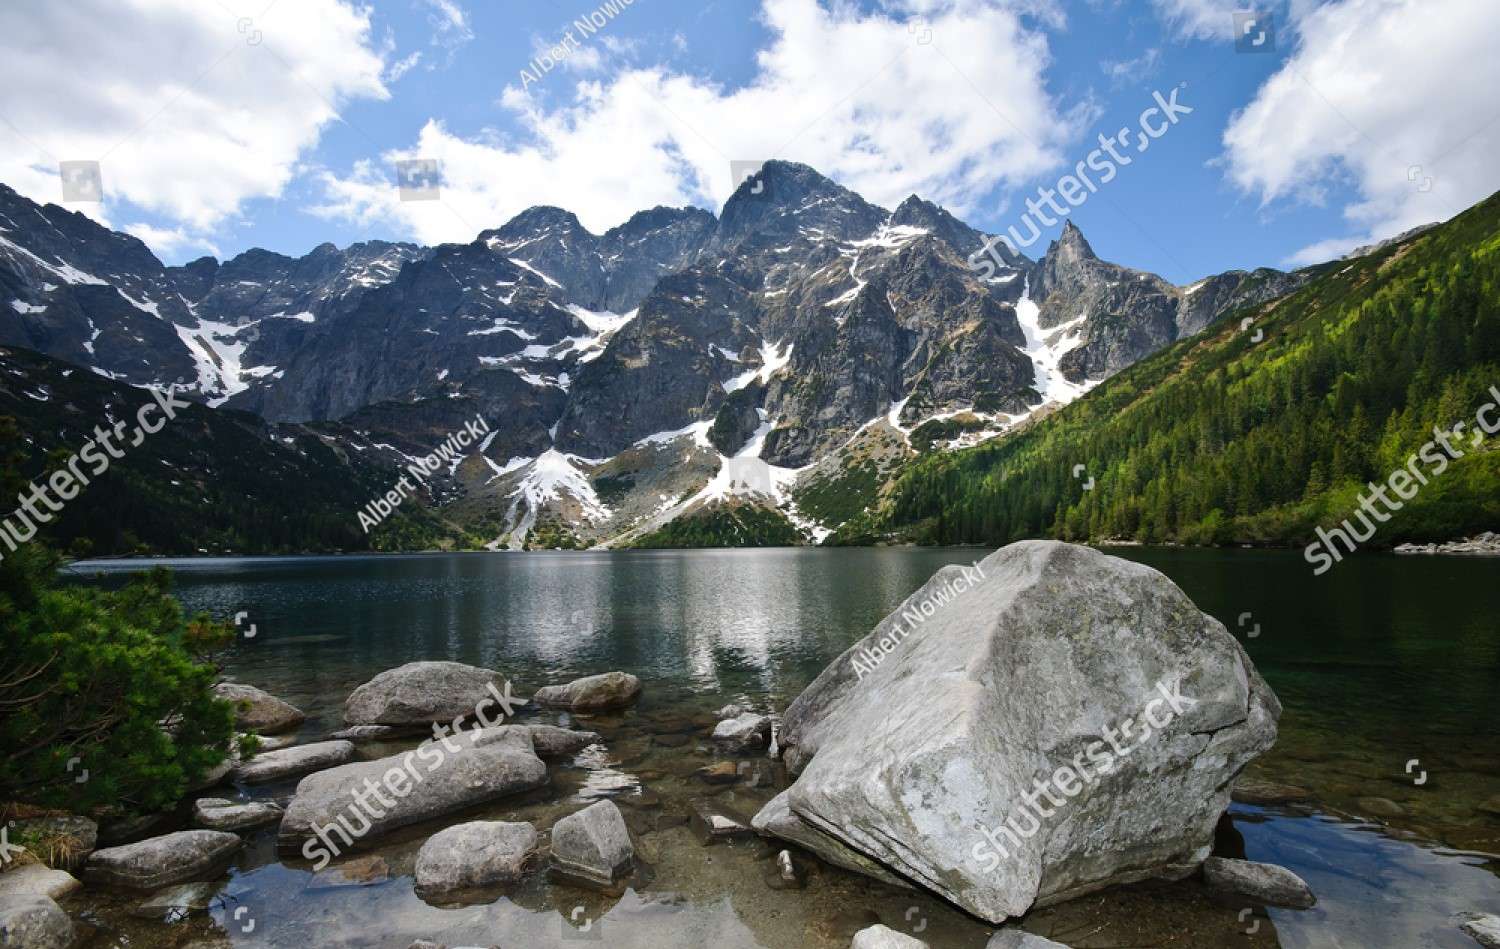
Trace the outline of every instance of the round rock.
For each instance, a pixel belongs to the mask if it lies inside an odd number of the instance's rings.
[[[560,686],[548,686],[537,691],[532,700],[538,705],[565,708],[575,711],[600,711],[625,707],[637,699],[641,690],[640,680],[634,675],[617,671],[582,678]]]
[[[218,697],[232,703],[235,707],[237,727],[242,730],[269,735],[288,731],[301,725],[305,720],[305,714],[290,704],[258,688],[240,683],[225,682],[216,686],[215,691]]]
[[[537,849],[538,834],[528,822],[475,821],[450,827],[431,837],[418,852],[415,868],[416,888],[420,894],[434,896],[465,889],[516,883],[524,877],[528,862]]]
[[[471,717],[482,704],[492,705],[501,696],[502,676],[494,671],[464,664],[444,661],[423,661],[410,663],[381,673],[355,690],[345,703],[344,720],[347,725],[381,725],[408,726]]]

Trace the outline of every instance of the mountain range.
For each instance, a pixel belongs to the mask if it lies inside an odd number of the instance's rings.
[[[1037,261],[999,245],[977,266],[988,236],[915,195],[888,212],[804,165],[772,161],[742,183],[718,215],[695,208],[645,210],[598,236],[567,210],[537,206],[466,243],[428,247],[371,240],[342,249],[324,243],[299,259],[262,250],[166,267],[138,240],[55,205],[39,205],[0,184],[0,344],[35,351],[123,387],[179,386],[208,410],[254,421],[274,448],[281,426],[316,439],[328,450],[393,479],[478,414],[491,430],[423,493],[453,542],[498,547],[816,542],[867,512],[913,458],[988,441],[1052,412],[1151,354],[1204,330],[1227,313],[1283,297],[1321,272],[1231,271],[1186,286],[1100,259],[1071,221]]]

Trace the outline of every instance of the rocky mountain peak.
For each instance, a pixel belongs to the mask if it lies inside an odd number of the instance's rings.
[[[1061,263],[1074,263],[1078,261],[1099,259],[1079,228],[1071,220],[1067,218],[1059,238],[1050,245],[1046,255],[1049,261],[1054,259]]]
[[[888,213],[806,165],[778,160],[764,162],[759,172],[743,181],[725,205],[711,250],[726,251],[753,234],[817,241],[827,239],[846,241],[866,237],[889,218]]]

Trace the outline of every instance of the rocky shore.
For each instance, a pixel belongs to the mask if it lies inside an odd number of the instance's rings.
[[[1393,553],[1408,555],[1434,555],[1438,554],[1480,556],[1500,556],[1500,534],[1486,531],[1473,537],[1443,543],[1411,544],[1401,544],[1393,548]]]

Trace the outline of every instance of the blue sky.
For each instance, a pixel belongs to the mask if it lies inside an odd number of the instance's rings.
[[[1427,220],[1444,219],[1500,187],[1492,156],[1500,144],[1500,72],[1484,44],[1500,32],[1500,5],[1488,0],[1290,0],[1261,9],[1274,28],[1271,52],[1237,52],[1234,0],[613,0],[552,3],[380,0],[359,7],[339,0],[125,3],[88,0],[63,8],[28,0],[0,11],[0,54],[25,78],[0,93],[0,179],[39,200],[59,200],[58,160],[98,159],[106,200],[66,205],[142,237],[168,263],[259,246],[298,256],[319,243],[367,239],[466,240],[534,203],[561,204],[598,231],[658,202],[719,208],[732,189],[730,160],[802,160],[890,209],[909,192],[939,201],[976,227],[998,234],[1021,221],[1025,200],[1088,157],[1100,134],[1136,125],[1158,91],[1193,109],[1070,213],[1102,256],[1185,283],[1228,268],[1312,262]],[[401,202],[394,184],[395,161],[434,158],[444,170],[440,201]],[[568,53],[549,71],[521,72],[560,41]],[[572,26],[596,10],[597,33]]]

